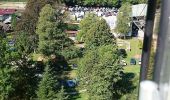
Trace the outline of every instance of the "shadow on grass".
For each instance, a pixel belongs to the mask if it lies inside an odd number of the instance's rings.
[[[122,79],[118,81],[118,82],[113,85],[114,90],[116,90],[115,94],[114,92],[114,96],[116,99],[120,99],[123,95],[130,93],[136,89],[136,85],[135,87],[133,80],[135,78],[135,74],[133,73],[123,73]]]
[[[64,76],[61,76],[61,83],[64,87],[66,95],[67,93],[68,99],[66,100],[75,100],[79,98],[81,98],[81,97],[78,90],[77,89],[78,82],[77,82],[76,78],[76,77],[69,76],[71,75],[69,74],[75,70],[76,69],[72,69],[72,64],[77,64],[77,60],[75,59],[72,60],[64,63],[66,63],[66,65],[63,70],[64,70],[62,74]],[[77,84],[76,82],[76,85],[73,87],[69,87],[66,81],[68,80],[76,80]]]

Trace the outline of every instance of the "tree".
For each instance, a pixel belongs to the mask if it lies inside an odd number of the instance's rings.
[[[97,22],[98,17],[94,14],[88,14],[80,23],[80,31],[77,36],[78,37],[76,37],[78,41],[85,41],[86,35],[88,30],[92,28],[90,27],[96,22]]]
[[[126,3],[122,5],[118,14],[117,25],[115,30],[117,33],[121,33],[125,35],[130,31],[130,23],[131,11],[131,7],[129,3]]]
[[[36,71],[37,67],[35,63],[31,58],[31,53],[33,46],[30,44],[32,39],[28,38],[28,33],[22,32],[20,34],[20,32],[16,35],[15,36],[14,49],[12,49],[13,53],[12,58],[13,65],[15,70],[13,77],[14,77],[15,87],[14,85],[15,90],[12,96],[13,99],[21,100],[22,99],[28,99],[32,98],[36,96],[35,93],[35,89],[37,88],[38,78],[37,73]]]
[[[37,95],[39,100],[45,100],[49,99],[47,100],[52,100],[57,98],[57,91],[59,83],[58,82],[54,72],[52,68],[51,69],[49,64],[47,64],[45,68],[45,70],[43,74],[42,79],[39,84],[39,89],[38,87]]]
[[[74,43],[69,39],[69,38],[65,36],[65,33],[63,33],[62,26],[62,21],[58,15],[57,15],[55,11],[52,7],[51,5],[47,4],[47,5],[43,7],[40,13],[40,16],[38,21],[36,33],[39,35],[39,44],[38,49],[42,54],[47,55],[47,56],[52,54],[56,54],[60,52],[66,47],[68,47]]]
[[[99,59],[98,63],[94,66],[92,73],[92,77],[90,83],[88,91],[89,91],[90,97],[91,100],[111,100],[115,99],[114,95],[117,91],[114,88],[114,84],[120,80],[121,78],[121,71],[123,70],[119,63],[118,63],[120,58],[119,57],[116,49],[117,48],[112,45],[106,45],[108,46],[103,46],[99,47],[98,51]]]
[[[85,40],[85,44],[86,48],[91,48],[100,46],[105,45],[111,44],[115,44],[115,42],[113,38],[112,39],[112,34],[110,33],[110,29],[105,20],[103,19],[98,19],[98,21],[94,23],[86,34],[87,34]]]
[[[40,11],[42,8],[43,7],[47,4],[55,5],[57,3],[55,2],[60,0],[29,0],[27,2],[27,4],[25,10],[22,14],[21,19],[21,20],[17,22],[16,29],[15,28],[16,33],[19,31],[23,31],[28,33],[29,35],[28,39],[29,38],[31,38],[32,42],[29,44],[32,44],[34,48],[34,50],[32,52],[36,50],[38,45],[38,37],[36,33],[36,27]]]
[[[58,79],[56,75],[57,75],[54,69],[53,69],[54,67],[48,62],[46,65],[45,70],[42,76],[42,80],[40,81],[39,86],[37,93],[38,100],[66,100],[67,98],[66,94],[65,96],[63,85],[62,88],[59,84]]]
[[[95,48],[94,50],[87,50],[84,54],[83,58],[80,59],[78,63],[78,67],[79,65],[78,70],[78,76],[80,79],[80,86],[86,88],[87,87],[90,80],[90,79],[92,72],[93,67],[97,61],[97,56],[95,52],[96,52]]]
[[[116,83],[121,79],[121,76],[122,66],[120,66],[118,62],[119,62],[120,58],[117,51],[117,47],[113,45],[104,45],[89,51],[86,54],[85,52],[85,56],[81,59],[79,63],[79,67],[80,69],[78,70],[79,74],[80,82],[82,86],[86,88],[88,93],[89,97],[90,100],[111,100],[115,99],[114,94],[118,93],[116,92],[118,91],[114,88]]]
[[[14,84],[13,75],[13,69],[10,63],[10,58],[11,54],[9,50],[7,49],[9,49],[6,43],[6,39],[5,39],[0,36],[0,99],[2,100],[6,100],[11,98],[11,94],[12,94],[14,90],[14,86],[13,82]]]

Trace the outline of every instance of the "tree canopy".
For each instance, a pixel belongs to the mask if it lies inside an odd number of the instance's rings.
[[[97,22],[95,22],[87,32],[86,34],[85,43],[86,48],[90,48],[102,46],[102,45],[115,44],[115,42],[113,38],[112,39],[112,34],[110,33],[110,29],[108,25],[104,19],[98,19]]]
[[[117,20],[117,24],[115,30],[117,33],[128,34],[126,33],[130,32],[130,28],[131,14],[131,7],[129,3],[126,3],[122,5],[118,14]]]
[[[111,100],[115,99],[114,94],[118,91],[114,90],[113,84],[116,84],[117,81],[121,79],[121,74],[122,68],[119,64],[118,62],[120,58],[118,56],[116,47],[112,45],[108,45],[104,46],[104,45],[97,48],[86,52],[83,58],[80,60],[79,65],[79,71],[80,83],[83,87],[87,89],[90,100]]]
[[[65,48],[71,46],[71,45],[73,42],[67,37],[66,36],[62,29],[62,19],[61,21],[60,16],[56,15],[56,13],[54,9],[53,9],[51,5],[47,4],[48,5],[45,5],[42,9],[40,13],[40,16],[38,21],[36,33],[38,34],[39,38],[39,44],[38,48],[41,53],[45,55],[57,54],[58,53]]]
[[[91,27],[94,23],[98,21],[99,18],[94,14],[88,14],[80,23],[80,31],[77,36],[77,40],[80,41],[85,41],[85,39],[87,35],[87,32],[90,28],[91,30]]]

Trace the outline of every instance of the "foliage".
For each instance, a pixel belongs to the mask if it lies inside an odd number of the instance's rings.
[[[147,0],[124,0],[122,1],[124,5],[124,3],[129,3],[135,5],[136,4],[147,3]]]
[[[8,47],[6,43],[6,39],[0,37],[0,99],[2,100],[6,100],[11,98],[11,94],[12,94],[14,90],[14,86],[13,81],[14,83],[13,77],[13,73],[12,75],[13,70],[10,64],[10,59],[11,53],[8,49]]]
[[[67,30],[78,31],[79,30],[79,26],[77,25],[72,24],[68,24],[67,26]]]
[[[73,6],[77,4],[79,5],[88,6],[119,6],[117,5],[121,2],[117,0],[65,0],[63,1],[67,4],[65,5],[69,5]]]
[[[22,12],[21,20],[17,22],[16,28],[15,31],[23,31],[28,33],[30,38],[31,38],[32,42],[30,43],[33,45],[34,49],[34,52],[37,48],[38,44],[38,36],[36,34],[36,27],[39,15],[41,8],[45,6],[45,4],[49,4],[54,5],[56,4],[56,0],[28,0],[27,3],[27,4],[23,13]]]
[[[37,87],[38,79],[40,79],[36,76],[37,72],[37,66],[35,62],[30,58],[30,53],[32,52],[33,48],[33,47],[30,43],[31,41],[32,40],[27,37],[28,35],[27,33],[23,32],[19,32],[16,36],[14,44],[14,48],[12,58],[13,65],[15,69],[14,76],[13,74],[14,80],[14,86],[15,90],[12,96],[13,99],[19,99],[17,100],[24,99],[30,99],[31,97],[35,97],[35,90]]]
[[[122,5],[118,14],[118,16],[116,28],[116,32],[118,33],[127,34],[130,30],[130,25],[129,27],[130,21],[131,11],[131,7],[129,3],[126,3]]]
[[[21,32],[23,31],[19,32],[15,35],[16,39],[15,40],[15,45],[14,43],[17,52],[19,55],[28,56],[29,56],[30,52],[31,54],[34,49],[34,47],[31,43],[33,40],[32,39],[27,32]]]
[[[98,21],[98,17],[94,14],[88,14],[80,23],[80,30],[76,38],[77,38],[78,41],[85,41],[85,39],[87,35],[87,31],[92,28],[91,27],[91,26]]]
[[[68,60],[73,59],[79,57],[83,56],[82,55],[82,53],[80,49],[76,47],[72,46],[70,47],[61,51],[63,52],[61,53],[65,58],[66,59]]]
[[[86,48],[91,48],[100,46],[105,45],[111,44],[115,44],[115,42],[113,38],[112,39],[112,34],[110,33],[110,29],[105,20],[103,19],[98,19],[97,22],[96,21],[87,32],[86,35],[87,33],[85,40]]]
[[[50,62],[49,61],[46,65],[45,70],[42,76],[42,80],[40,81],[39,86],[37,93],[38,100],[66,100],[67,98],[64,92],[64,89],[62,85],[62,88],[59,84],[56,72],[55,71],[53,65],[52,67]]]
[[[12,14],[11,25],[14,30],[17,24],[17,15],[16,14]]]
[[[79,62],[78,63],[78,67],[79,65],[78,70],[78,76],[80,79],[80,86],[87,87],[90,79],[93,67],[97,61],[97,56],[95,52],[97,51],[93,50],[95,51],[91,50],[87,50],[84,55],[82,59],[81,58]]]
[[[39,44],[38,48],[41,53],[48,56],[48,55],[55,54],[59,53],[62,50],[66,47],[68,47],[73,43],[68,37],[67,38],[63,32],[62,27],[62,20],[58,17],[60,16],[57,16],[55,11],[52,7],[51,5],[47,4],[47,5],[43,7],[40,13],[40,16],[38,21],[36,33],[39,35]]]
[[[42,80],[40,81],[39,86],[37,93],[38,99],[41,100],[45,100],[49,99],[47,100],[52,100],[57,98],[57,91],[59,83],[58,82],[54,72],[52,68],[51,69],[49,64],[47,64],[45,68],[45,70],[42,76]]]
[[[121,75],[122,67],[118,65],[119,58],[116,47],[112,45],[105,45],[107,46],[102,46],[86,52],[84,57],[80,60],[79,65],[79,76],[82,83],[80,84],[87,88],[88,93],[91,100],[111,100],[115,98],[114,96],[113,98],[115,91],[113,85],[114,84],[120,79]]]

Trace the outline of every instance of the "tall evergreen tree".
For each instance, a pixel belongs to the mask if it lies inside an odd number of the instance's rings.
[[[81,59],[80,60],[78,64],[79,68],[78,69],[78,76],[80,79],[80,86],[84,87],[85,88],[88,86],[92,72],[94,70],[92,70],[98,59],[96,58],[98,58],[96,52],[95,48],[94,50],[88,50],[84,53],[84,57]]]
[[[80,31],[77,36],[78,37],[76,37],[78,41],[83,41],[84,43],[87,33],[87,32],[90,28],[91,30],[91,26],[98,21],[98,17],[94,14],[88,14],[80,23]]]
[[[52,68],[51,69],[49,64],[47,64],[47,67],[46,65],[45,70],[43,74],[42,79],[39,84],[39,89],[38,87],[37,95],[39,100],[52,100],[57,99],[57,91],[59,90],[58,86],[59,84],[56,77],[54,72]]]
[[[90,100],[112,100],[117,98],[113,96],[117,93],[116,89],[114,89],[114,83],[115,85],[117,81],[121,79],[121,71],[123,70],[121,66],[118,64],[119,60],[119,56],[118,56],[116,48],[112,45],[106,45],[108,46],[103,46],[99,47],[97,51],[98,53],[98,61],[93,67],[91,76],[89,84],[87,90],[89,94]]]
[[[122,5],[118,14],[118,16],[117,23],[115,31],[118,33],[121,33],[125,35],[129,32],[130,32],[130,22],[131,18],[130,20],[131,14],[131,7],[129,3],[126,3]]]
[[[67,98],[64,92],[64,88],[59,85],[61,84],[59,84],[56,72],[53,68],[49,62],[46,65],[45,70],[42,76],[42,80],[40,81],[39,86],[37,93],[38,100],[66,100]]]
[[[103,19],[98,19],[98,21],[94,23],[86,34],[87,34],[86,38],[85,43],[86,48],[91,48],[100,46],[105,45],[111,44],[115,44],[115,42],[113,38],[112,39],[112,34],[110,33],[110,29],[105,20]]]
[[[38,20],[39,14],[42,8],[43,7],[47,4],[54,5],[56,4],[56,1],[60,2],[58,1],[60,0],[28,0],[26,6],[25,11],[22,13],[21,20],[17,23],[15,31],[17,31],[16,34],[19,31],[23,31],[28,33],[29,35],[28,39],[30,37],[32,41],[30,44],[32,44],[34,48],[32,49],[35,49],[31,52],[33,52],[37,49],[38,43],[38,37],[36,33],[36,27]]]
[[[104,45],[90,50],[85,53],[84,57],[80,60],[79,65],[78,73],[80,80],[80,85],[87,89],[87,90],[89,97],[90,100],[110,100],[117,99],[117,97],[115,97],[115,94],[117,94],[117,89],[115,88],[117,84],[116,83],[120,80],[122,76],[121,71],[123,70],[119,63],[120,58],[117,51],[117,47],[111,44],[112,45]]]
[[[51,5],[47,4],[47,5],[43,7],[40,13],[40,16],[38,21],[36,33],[39,35],[39,44],[38,48],[41,53],[45,55],[57,54],[58,53],[66,47],[68,47],[72,44],[74,43],[69,39],[69,38],[65,36],[65,33],[63,33],[62,26],[62,21],[58,15],[57,15],[55,10],[53,9]]]
[[[35,90],[37,87],[38,77],[37,79],[36,72],[36,67],[35,63],[31,58],[31,50],[33,47],[30,43],[31,41],[32,40],[27,37],[28,35],[28,33],[22,32],[16,35],[14,47],[16,49],[12,50],[14,51],[12,58],[15,58],[13,59],[15,70],[15,74],[13,76],[15,80],[15,93],[13,95],[14,99],[29,99],[33,97],[35,97]]]
[[[13,71],[12,65],[10,64],[10,60],[11,54],[8,47],[6,40],[7,39],[5,39],[0,36],[0,99],[3,100],[7,100],[11,98],[11,94],[13,93],[14,89],[14,80],[12,75]]]

